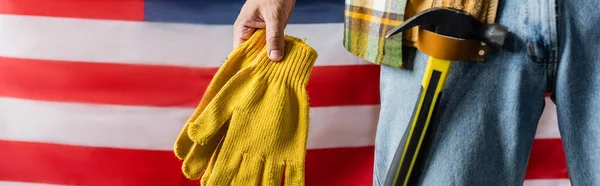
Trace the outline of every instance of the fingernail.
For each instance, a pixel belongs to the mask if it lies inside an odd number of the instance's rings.
[[[278,50],[271,50],[269,54],[269,57],[273,60],[278,60],[281,56],[281,52]]]

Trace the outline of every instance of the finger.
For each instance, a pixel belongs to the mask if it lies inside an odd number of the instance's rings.
[[[259,158],[256,157],[252,158],[246,155],[243,158],[239,171],[232,181],[232,185],[243,185],[254,186],[258,185],[259,181],[262,177],[262,174],[257,174],[257,172],[260,172],[263,167],[264,162]]]
[[[174,152],[176,156],[179,160],[183,160],[186,157],[194,143],[189,137],[187,131],[189,124],[186,123],[183,128],[178,135],[173,147],[174,148]]]
[[[210,158],[210,153],[208,157],[205,157],[206,154],[204,152],[198,153],[195,152],[202,149],[197,149],[202,147],[200,145],[194,145],[191,152],[184,160],[182,164],[182,171],[186,178],[190,179],[195,180],[199,179],[207,165]],[[211,146],[213,145],[209,144],[207,145]]]
[[[218,156],[214,166],[212,169],[207,181],[206,180],[206,185],[211,185],[219,186],[224,185],[222,186],[230,185],[233,178],[238,172],[240,164],[241,164],[242,156],[238,154],[231,152],[220,152],[219,156]],[[228,146],[225,143],[224,146]]]
[[[255,88],[257,83],[263,83],[259,78],[255,78],[248,82],[248,78],[254,73],[253,68],[246,68],[236,73],[225,85],[219,92],[209,103],[205,109],[198,117],[196,120],[189,124],[188,135],[191,140],[202,145],[206,144],[227,122],[233,115],[233,113],[240,101],[248,101],[246,94],[240,92],[252,89],[259,91],[262,87]]]
[[[192,115],[188,119],[184,126],[178,135],[178,136],[174,145],[174,152],[176,156],[179,160],[184,160],[190,151],[192,147],[195,143],[192,141],[188,135],[188,129],[190,125],[189,123],[197,119],[200,114],[204,109],[205,107],[202,102],[206,102],[205,101],[201,101],[201,103],[197,106]],[[211,93],[209,92],[214,92],[209,88],[206,92],[208,93],[202,98],[205,99],[212,99],[212,97],[209,98],[208,95],[214,94],[216,93]]]
[[[288,13],[286,18],[285,21],[284,28],[288,25],[289,21],[290,18],[292,14],[292,10],[294,9],[295,5],[295,1],[296,0],[292,1],[291,6],[289,13]]]
[[[190,139],[200,145],[205,145],[215,137],[221,137],[217,135],[218,131],[223,128],[226,122],[229,120],[233,113],[233,106],[225,101],[233,96],[228,95],[216,97],[207,107],[205,111],[201,113],[197,120],[190,124],[188,131],[188,135]],[[226,90],[232,90],[230,89],[223,89]]]
[[[218,157],[219,157],[220,152],[223,145],[223,141],[225,140],[221,140],[218,145],[215,151],[210,158],[209,163],[207,167],[202,176],[201,183],[201,185],[205,186],[208,185],[208,181],[213,173],[217,158]]]
[[[270,161],[266,160],[264,168],[263,175],[261,186],[280,186],[281,184],[282,179],[284,170],[284,164],[280,162]]]
[[[279,61],[283,58],[284,54],[284,37],[285,19],[284,21],[285,16],[282,11],[276,10],[278,11],[269,11],[265,12],[266,31],[267,47],[267,51],[270,59],[275,61]]]
[[[237,47],[250,38],[251,35],[255,32],[256,28],[249,27],[247,26],[242,25],[240,26],[236,26],[234,33],[233,46],[234,48]]]
[[[217,146],[225,134],[227,129],[226,127],[223,127],[216,136],[210,139],[207,144],[203,145],[197,144],[193,146],[191,151],[189,155],[185,158],[182,164],[182,171],[187,178],[195,180],[200,178],[203,172],[206,168],[213,154],[216,153]]]
[[[284,182],[285,182],[284,186],[300,186],[305,184],[304,168],[304,164],[298,163],[290,163],[288,162],[285,167],[285,175]]]

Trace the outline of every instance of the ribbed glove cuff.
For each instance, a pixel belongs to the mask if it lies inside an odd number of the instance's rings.
[[[235,57],[241,59],[253,59],[265,54],[266,44],[266,34],[264,30],[262,29],[258,29],[251,35],[252,36],[238,46],[234,48],[234,50],[229,54],[228,58],[232,58]],[[250,63],[246,65],[251,65],[254,63]]]
[[[306,86],[310,77],[311,72],[318,56],[318,53],[311,47],[302,40],[298,38],[290,36],[284,36],[285,43],[284,58],[280,61],[276,62],[269,59],[267,54],[266,47],[262,47],[262,50],[257,57],[255,64],[258,73],[264,73],[267,77],[269,82],[281,84],[280,83],[288,84],[297,88],[302,88]]]

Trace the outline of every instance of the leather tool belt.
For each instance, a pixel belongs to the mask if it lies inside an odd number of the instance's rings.
[[[479,61],[484,61],[487,55],[489,50],[487,45],[478,40],[469,40],[449,37],[440,35],[419,27],[415,27],[403,33],[403,44],[408,46],[415,47],[424,53],[437,58],[456,61],[460,60]],[[420,12],[433,7],[441,7],[457,9],[464,11],[472,15],[482,22],[487,23],[494,23],[495,21],[497,8],[499,0],[408,0],[405,11],[405,19],[409,18]]]

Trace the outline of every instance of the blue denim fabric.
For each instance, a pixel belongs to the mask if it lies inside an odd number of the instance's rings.
[[[514,35],[503,50],[489,55],[486,61],[482,63],[459,61],[453,63],[432,127],[427,131],[432,133],[430,148],[426,149],[429,153],[424,162],[422,172],[417,172],[420,176],[419,183],[426,186],[523,185],[529,155],[539,119],[544,108],[546,92],[552,92],[557,106],[559,127],[565,148],[571,182],[575,186],[600,185],[600,26],[600,0],[559,1],[551,0],[501,0],[499,5],[497,22],[508,27]],[[381,66],[381,109],[376,141],[374,185],[383,185],[391,161],[413,112],[427,59],[427,55],[417,52],[413,70],[398,70],[385,66]]]

